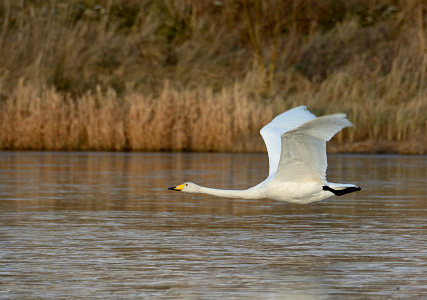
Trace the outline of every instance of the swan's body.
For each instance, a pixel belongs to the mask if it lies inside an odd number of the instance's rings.
[[[262,128],[260,132],[266,144],[269,160],[269,174],[267,178],[257,185],[245,190],[230,190],[216,189],[204,187],[189,182],[168,189],[192,193],[203,193],[223,197],[249,199],[256,199],[267,198],[282,201],[304,204],[322,200],[335,195],[341,195],[360,190],[358,186],[351,184],[327,183],[326,178],[327,161],[326,154],[326,144],[337,132],[346,127],[353,126],[343,113],[324,116],[318,118],[307,110],[305,106],[300,106],[279,115]]]

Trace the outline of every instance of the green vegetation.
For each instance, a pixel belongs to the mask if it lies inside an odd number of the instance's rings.
[[[265,151],[257,131],[275,115],[293,106],[305,104],[316,114],[346,112],[355,126],[338,135],[330,147],[332,151],[427,153],[427,4],[423,1],[384,0],[320,1],[308,0],[262,1],[246,0],[224,1],[203,0],[101,1],[17,1],[7,0],[0,3],[0,149],[103,150],[134,150]]]

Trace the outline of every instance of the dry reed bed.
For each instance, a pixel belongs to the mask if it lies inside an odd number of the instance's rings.
[[[271,109],[248,100],[238,88],[231,91],[214,94],[209,90],[177,92],[166,85],[157,98],[145,97],[139,94],[131,94],[124,98],[120,98],[110,89],[105,95],[99,91],[93,95],[89,93],[77,99],[65,97],[51,89],[44,90],[39,93],[21,83],[13,95],[3,103],[0,113],[0,149],[34,149],[69,150],[73,149],[90,150],[168,150],[223,151],[258,151],[262,149],[257,141],[253,138],[254,132],[273,117]]]
[[[345,111],[356,128],[346,130],[337,136],[330,148],[334,151],[391,152],[420,154],[427,152],[427,45],[427,9],[423,1],[354,1],[237,1],[100,1],[95,4],[90,0],[30,3],[5,1],[0,6],[0,149],[101,150],[182,151],[265,151],[258,130],[275,115],[297,105],[306,104],[316,115]]]
[[[157,97],[145,97],[139,93],[130,94],[122,99],[113,91],[89,93],[76,99],[61,94],[52,89],[46,89],[39,92],[21,82],[12,96],[3,103],[0,112],[0,149],[61,150],[126,150],[155,151],[174,150],[252,152],[266,151],[258,131],[273,118],[276,112],[301,104],[308,95],[302,95],[286,102],[278,98],[267,104],[259,101],[250,100],[244,89],[237,84],[231,89],[226,89],[215,93],[208,89],[184,91],[178,91],[166,84]],[[416,97],[408,103],[400,103],[391,108],[387,101],[396,95],[390,93],[383,96],[380,102],[362,82],[352,82],[351,88],[342,88],[346,75],[342,74],[336,78],[331,78],[331,83],[326,83],[306,101],[310,109],[319,114],[346,111],[356,128],[347,129],[334,140],[331,150],[336,151],[375,152],[425,153],[426,139],[424,135],[426,102],[422,96]],[[356,102],[362,96],[366,101],[363,106]],[[342,100],[345,95],[347,101]]]

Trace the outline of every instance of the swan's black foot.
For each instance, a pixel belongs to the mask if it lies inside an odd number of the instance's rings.
[[[333,193],[334,195],[341,196],[350,193],[358,191],[362,190],[361,189],[361,188],[357,186],[355,187],[347,187],[343,189],[339,190],[333,189],[331,187],[327,186],[323,186],[323,190],[329,191]]]

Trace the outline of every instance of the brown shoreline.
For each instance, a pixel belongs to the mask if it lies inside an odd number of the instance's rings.
[[[352,143],[344,145],[340,145],[332,142],[327,144],[327,153],[334,154],[385,154],[408,155],[426,155],[427,153],[426,141],[414,144],[411,142],[398,142],[376,141],[361,141],[363,142]],[[63,152],[142,152],[146,153],[151,152],[165,152],[203,153],[209,152],[214,153],[266,153],[266,151],[256,151],[252,152],[248,151],[241,151],[237,152],[233,151],[205,151],[183,150],[179,151],[165,150],[123,149],[59,149],[40,149],[34,148],[14,149],[2,148],[0,151],[12,151],[21,152],[30,151]]]

